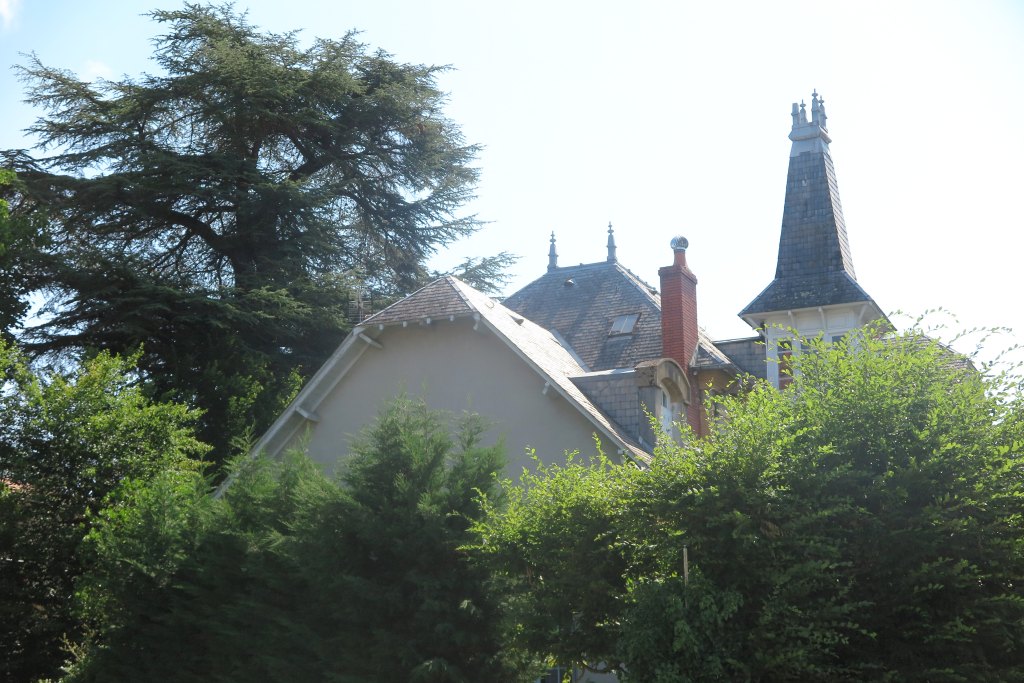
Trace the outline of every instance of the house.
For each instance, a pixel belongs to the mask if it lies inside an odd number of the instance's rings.
[[[596,434],[613,460],[643,462],[649,457],[647,450],[612,419],[571,379],[587,374],[577,357],[556,335],[449,275],[438,279],[358,325],[255,446],[253,450],[273,456],[301,442],[313,459],[331,465],[348,450],[352,437],[375,418],[382,403],[402,393],[424,395],[431,405],[455,411],[471,410],[494,420],[496,431],[504,435],[511,472],[529,464],[528,447],[544,455],[589,447]]]
[[[730,391],[737,375],[750,374],[784,386],[786,357],[799,351],[797,337],[823,333],[829,340],[885,315],[856,280],[831,157],[823,99],[813,93],[809,121],[804,104],[793,104],[792,143],[775,278],[739,314],[756,332],[750,338],[715,341],[697,324],[697,278],[686,261],[687,239],[675,237],[655,290],[618,262],[613,228],[609,224],[606,260],[596,263],[560,267],[552,233],[547,272],[499,303],[452,277],[443,277],[360,323],[254,447],[273,456],[290,446],[304,444],[313,458],[330,465],[347,450],[352,437],[374,418],[381,403],[402,392],[425,395],[430,405],[455,411],[472,410],[494,420],[496,432],[504,435],[512,473],[526,465],[528,447],[546,458],[560,458],[565,451],[588,448],[595,434],[610,458],[644,464],[650,457],[656,440],[650,417],[670,432],[684,421],[699,435],[708,429],[702,401],[709,392]]]

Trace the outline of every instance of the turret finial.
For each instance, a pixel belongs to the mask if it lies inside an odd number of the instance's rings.
[[[801,152],[817,149],[817,145],[830,143],[831,139],[827,130],[827,118],[824,106],[824,100],[814,88],[811,96],[810,119],[808,122],[806,102],[802,101],[798,104],[794,102],[792,106],[791,115],[793,122],[789,137],[794,143],[790,156],[795,156]]]
[[[608,227],[608,233],[607,250],[608,248],[607,262],[612,263],[616,262],[616,247],[614,239],[614,233],[612,224],[609,220]]]
[[[550,240],[548,269],[549,271],[557,269],[557,255],[555,243],[555,234],[552,230]]]

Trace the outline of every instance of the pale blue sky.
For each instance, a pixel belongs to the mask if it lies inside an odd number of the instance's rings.
[[[466,209],[492,222],[473,238],[437,258],[437,266],[504,249],[521,254],[512,290],[545,272],[549,232],[556,231],[561,264],[603,260],[607,222],[614,223],[620,261],[656,287],[658,267],[672,261],[668,241],[677,233],[690,239],[689,262],[699,279],[699,320],[714,338],[745,336],[749,329],[735,315],[772,279],[784,196],[791,104],[818,90],[826,100],[834,158],[858,279],[884,310],[918,312],[942,305],[957,314],[964,325],[1007,325],[1024,332],[1021,196],[1024,187],[1024,3],[1011,0],[891,2],[535,2],[373,0],[321,2],[252,0],[236,4],[250,9],[251,22],[274,32],[301,28],[303,37],[338,37],[351,28],[361,29],[364,42],[386,49],[403,61],[453,65],[440,84],[450,95],[449,116],[461,124],[467,140],[486,146],[478,161],[483,173],[477,200]],[[157,26],[139,14],[153,7],[174,8],[181,2],[155,4],[117,0],[0,0],[0,148],[29,145],[20,132],[35,116],[20,103],[22,89],[6,67],[25,60],[18,53],[35,51],[45,64],[68,68],[83,77],[134,75],[155,68],[148,60]]]

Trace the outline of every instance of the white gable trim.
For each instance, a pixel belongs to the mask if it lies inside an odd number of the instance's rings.
[[[316,414],[322,401],[326,398],[364,353],[372,347],[361,340],[365,336],[365,327],[356,327],[300,391],[284,411],[250,450],[250,455],[254,456],[262,452],[276,458],[286,444],[291,443],[308,423],[304,413]]]

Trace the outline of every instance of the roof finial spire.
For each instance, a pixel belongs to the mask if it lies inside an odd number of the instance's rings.
[[[557,255],[555,243],[555,234],[552,230],[550,240],[549,257],[548,270],[551,271],[557,269]]]
[[[608,236],[607,247],[608,253],[607,258],[607,262],[612,263],[616,262],[616,246],[615,244],[612,224],[609,220],[608,227]]]
[[[827,144],[832,141],[827,130],[827,117],[825,113],[824,101],[815,88],[812,92],[810,110],[811,120],[808,122],[807,111],[807,106],[803,100],[799,104],[793,103],[791,113],[793,124],[789,137],[794,143],[791,152],[791,157],[803,152],[823,149],[827,152]]]
[[[824,103],[824,99],[818,94],[818,118],[817,123],[822,129],[827,130],[827,117],[825,112]],[[816,96],[817,94],[815,89]]]

